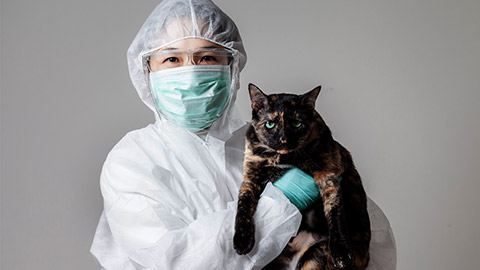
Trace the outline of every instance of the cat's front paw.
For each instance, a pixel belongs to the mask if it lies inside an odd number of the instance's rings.
[[[346,244],[331,244],[330,246],[330,250],[332,258],[333,265],[337,268],[342,269],[349,269],[352,264],[352,257],[353,259],[352,253]]]
[[[234,248],[238,254],[242,255],[246,254],[252,250],[255,243],[255,232],[254,223],[243,222],[242,223],[238,223],[236,224],[236,228],[233,240],[233,244]]]

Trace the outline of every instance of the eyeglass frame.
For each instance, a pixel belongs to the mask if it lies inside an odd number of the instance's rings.
[[[183,53],[187,54],[188,58],[187,63],[191,63],[194,65],[198,65],[193,58],[195,53],[206,52],[221,52],[226,54],[227,60],[227,65],[231,65],[234,59],[234,51],[230,49],[226,48],[201,48],[203,49],[189,50],[159,50],[146,53],[142,56],[142,63],[145,71],[149,73],[153,72],[150,65],[150,57],[155,55],[168,54]],[[174,66],[169,68],[175,68]]]

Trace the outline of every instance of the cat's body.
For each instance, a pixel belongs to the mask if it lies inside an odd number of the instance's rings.
[[[247,254],[253,247],[255,240],[253,216],[261,193],[268,182],[275,182],[292,166],[297,167],[313,177],[319,188],[321,197],[302,212],[302,220],[298,235],[291,240],[280,256],[270,263],[264,269],[287,269],[294,257],[299,258],[296,269],[365,269],[369,259],[370,223],[366,206],[366,195],[350,154],[344,147],[334,140],[329,129],[314,108],[320,87],[300,96],[287,94],[264,95],[255,85],[249,85],[252,104],[252,123],[247,132],[244,167],[244,181],[240,190],[235,228],[234,247],[239,254]]]

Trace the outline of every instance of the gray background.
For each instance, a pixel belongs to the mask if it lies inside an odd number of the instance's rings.
[[[235,20],[241,32],[250,59],[242,75],[242,86],[238,98],[239,105],[247,117],[250,109],[245,86],[252,81],[267,92],[303,92],[321,84],[323,89],[317,105],[338,140],[351,150],[369,195],[383,208],[395,232],[398,248],[398,269],[480,269],[480,183],[478,173],[480,163],[480,0],[328,1],[236,1],[218,0],[217,4]],[[153,115],[140,101],[129,80],[125,54],[130,43],[157,1],[128,1],[2,0],[1,8],[1,269],[98,269],[88,251],[102,207],[98,181],[102,164],[108,152],[125,133],[153,121]]]

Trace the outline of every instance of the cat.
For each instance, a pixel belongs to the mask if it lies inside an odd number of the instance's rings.
[[[240,255],[249,253],[255,244],[255,231],[253,217],[260,195],[268,182],[274,182],[293,166],[312,176],[319,188],[321,196],[312,204],[302,212],[302,220],[297,236],[291,240],[279,256],[263,269],[286,269],[298,258],[297,269],[365,269],[369,262],[370,222],[367,210],[367,197],[359,175],[354,165],[349,151],[333,139],[331,132],[315,108],[315,103],[320,91],[320,86],[302,95],[286,94],[265,95],[256,85],[248,84],[252,109],[252,121],[247,130],[244,165],[244,177],[239,194],[237,212],[235,221],[234,248]]]

